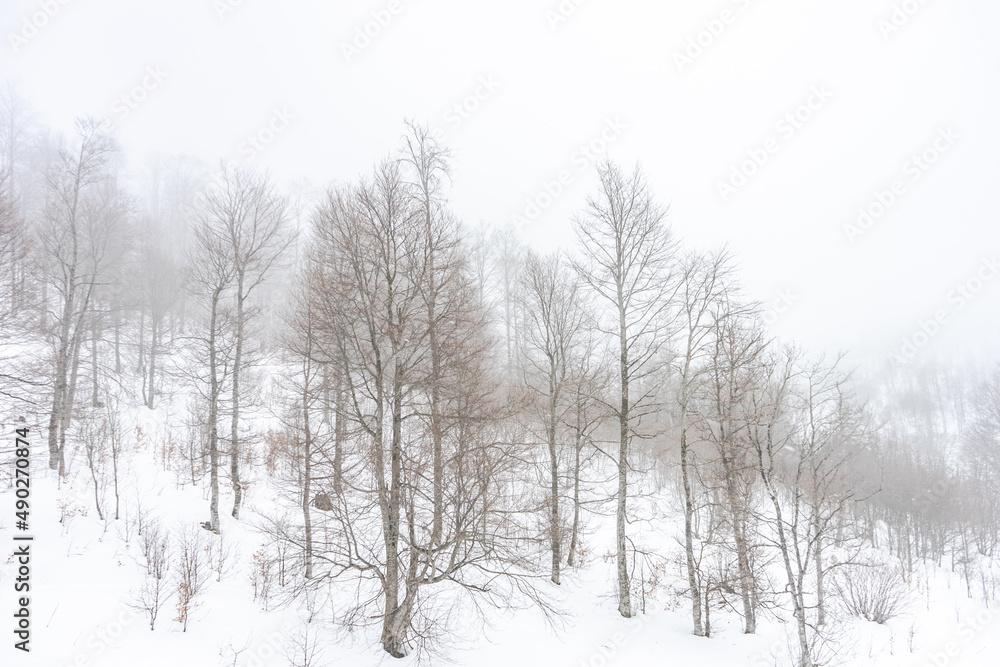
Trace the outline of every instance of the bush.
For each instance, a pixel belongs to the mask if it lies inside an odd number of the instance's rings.
[[[883,624],[904,612],[909,600],[909,590],[902,576],[896,569],[883,564],[855,564],[844,568],[835,580],[835,589],[842,602],[850,613],[876,623]]]

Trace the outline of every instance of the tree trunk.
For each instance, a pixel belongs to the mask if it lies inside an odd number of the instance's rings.
[[[147,395],[147,406],[150,410],[154,409],[155,378],[156,366],[156,356],[160,335],[158,319],[151,315],[150,347],[149,354],[148,388]]]
[[[61,452],[59,446],[59,428],[62,418],[62,413],[67,381],[67,362],[64,352],[57,352],[56,360],[55,379],[52,406],[50,414],[48,432],[49,458],[49,468],[57,471],[60,467]]]
[[[554,379],[550,384],[549,409],[547,435],[550,466],[551,483],[550,487],[551,517],[551,546],[552,554],[551,579],[554,584],[560,584],[560,567],[562,558],[561,550],[559,505],[558,462],[556,444],[556,392]]]
[[[121,375],[121,313],[119,308],[115,306],[114,325],[114,341],[115,363],[115,371],[116,375]]]
[[[390,447],[390,477],[388,490],[382,492],[383,524],[386,569],[384,582],[385,608],[381,641],[385,651],[394,657],[404,657],[406,637],[409,621],[399,603],[399,551],[402,480],[402,368],[397,356],[399,351],[394,344],[393,354],[394,364],[391,411],[392,429]],[[383,480],[385,473],[378,473]]]
[[[65,465],[65,454],[66,436],[70,426],[75,400],[79,366],[79,354],[82,343],[81,321],[76,329],[73,341],[70,374],[65,403],[62,410],[59,427],[59,472],[60,478],[66,474]]]
[[[726,482],[726,490],[733,527],[734,539],[737,552],[737,562],[740,581],[740,592],[743,606],[745,621],[745,634],[755,634],[756,628],[755,608],[752,598],[752,590],[754,582],[749,562],[749,548],[745,533],[745,528],[736,481],[733,458],[724,456],[722,460],[725,472]]]
[[[817,626],[824,626],[826,617],[825,596],[824,568],[822,535],[819,532],[820,529],[818,517],[816,521],[815,567],[815,572],[817,588]]]
[[[245,297],[243,293],[243,276],[239,275],[237,284],[236,341],[233,365],[232,396],[231,448],[231,480],[234,493],[234,501],[232,513],[233,518],[238,519],[242,501],[243,490],[240,475],[239,411],[240,407],[240,379],[244,333],[244,319]]]
[[[66,282],[67,290],[64,298],[62,316],[60,322],[59,343],[55,357],[55,376],[52,409],[50,415],[48,432],[49,458],[49,467],[53,470],[61,470],[62,452],[60,446],[60,434],[68,387],[68,377],[71,352],[71,340],[70,333],[73,316],[72,312],[76,289],[75,266],[70,268],[70,272]]]
[[[440,367],[441,363],[436,318],[437,288],[435,270],[435,248],[431,247],[428,254],[428,296],[427,305],[429,350],[431,362],[430,395],[430,413],[432,444],[433,472],[433,503],[434,511],[432,531],[432,544],[437,545],[441,543],[443,532],[444,508],[444,477],[443,432],[440,410]],[[429,244],[433,244],[433,230],[429,196],[425,200],[426,230]]]
[[[91,370],[92,390],[91,405],[95,408],[100,407],[100,396],[98,376],[98,344],[100,336],[99,327],[99,315],[96,306],[91,317],[91,341],[92,345],[91,354]]]
[[[303,463],[303,479],[302,506],[304,522],[305,552],[305,570],[304,575],[306,579],[311,579],[313,570],[312,545],[312,528],[310,511],[311,489],[312,436],[310,423],[309,392],[310,362],[306,359],[302,397],[304,442]],[[306,354],[311,354],[311,347],[309,347]]]
[[[573,507],[573,518],[567,564],[573,568],[576,563],[576,553],[578,541],[581,508],[580,503],[581,450],[583,445],[581,396],[577,392],[577,404],[574,449]]]
[[[141,373],[145,367],[145,310],[140,310],[139,332],[138,345],[138,369]]]
[[[341,493],[342,488],[341,484],[342,480],[343,454],[346,437],[347,419],[347,398],[345,384],[346,362],[334,368],[335,378],[335,402],[334,414],[335,418],[334,433],[334,442],[333,479],[335,493]]]
[[[764,463],[763,448],[758,446],[758,469],[770,500],[775,511],[775,523],[778,535],[778,544],[787,577],[787,589],[793,601],[793,615],[795,619],[800,653],[799,667],[813,667],[810,653],[801,576],[795,577],[789,546],[789,539],[785,527],[781,505],[777,492],[773,486],[769,468]],[[773,460],[773,452],[771,444],[771,427],[767,426],[767,450],[769,462]],[[793,502],[799,503],[797,495]],[[793,533],[792,538],[797,539]]]
[[[627,496],[628,482],[629,408],[629,375],[626,318],[623,295],[619,289],[621,400],[619,416],[620,436],[619,450],[616,537],[618,592],[619,613],[626,618],[632,617],[626,549]]]
[[[98,514],[99,520],[103,522],[104,518],[99,495],[99,485],[96,473],[97,462],[95,460],[96,453],[93,448],[96,446],[96,443],[90,443],[87,448],[87,455],[89,467],[91,472],[94,490],[95,506]]]
[[[118,472],[118,460],[119,452],[118,445],[113,445],[112,459],[113,467],[113,479],[115,499],[115,520],[119,520],[120,516],[120,498]]]
[[[686,417],[686,404],[681,411],[681,430],[680,439],[682,480],[684,489],[685,529],[685,545],[686,565],[689,588],[691,592],[693,628],[693,635],[698,636],[705,636],[705,631],[702,624],[701,603],[701,589],[697,580],[693,541],[693,524],[694,508],[689,470],[689,456],[687,436]]]
[[[221,389],[218,374],[217,341],[218,311],[222,288],[216,288],[212,296],[209,339],[210,393],[208,421],[209,437],[210,477],[211,494],[210,507],[210,522],[213,531],[218,534],[221,530],[219,515],[219,479],[218,474],[219,460],[218,437],[218,403]]]

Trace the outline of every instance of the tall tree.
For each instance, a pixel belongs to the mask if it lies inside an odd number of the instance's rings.
[[[767,346],[763,331],[757,326],[752,307],[745,306],[732,298],[725,298],[712,311],[712,333],[708,363],[708,378],[704,384],[699,402],[700,437],[712,446],[728,523],[736,556],[745,633],[756,633],[756,614],[758,605],[757,584],[753,569],[752,510],[752,489],[756,473],[748,440],[752,420],[747,405],[753,390],[757,365]]]
[[[40,227],[39,242],[44,258],[46,279],[58,297],[51,315],[54,365],[53,392],[48,431],[49,464],[52,469],[63,470],[65,438],[72,415],[80,348],[97,287],[103,274],[117,255],[112,250],[123,237],[121,227],[125,213],[123,200],[113,179],[111,160],[114,146],[110,138],[102,132],[100,124],[91,119],[77,120],[77,142],[75,146],[62,148],[46,176],[46,200],[44,217]]]
[[[313,477],[324,494],[334,496],[320,519],[330,524],[331,538],[322,554],[314,550],[314,578],[354,578],[365,591],[349,619],[377,618],[381,626],[381,644],[388,654],[399,658],[422,646],[444,627],[448,610],[439,607],[425,587],[445,583],[469,594],[507,601],[534,591],[524,551],[524,500],[508,491],[526,472],[517,435],[506,432],[507,397],[495,375],[494,346],[471,275],[446,244],[428,245],[426,216],[419,190],[406,174],[406,162],[387,160],[362,184],[332,193],[316,217],[317,273],[312,296],[320,329],[317,338],[332,363],[343,363],[348,423],[339,488],[332,483],[329,458],[323,457],[323,472]],[[435,318],[428,317],[429,259],[435,253]],[[441,433],[433,434],[429,410],[437,387]],[[440,357],[435,371],[429,339],[433,328]]]
[[[143,371],[144,382],[142,392],[146,406],[151,410],[155,407],[157,368],[158,356],[164,345],[168,316],[183,293],[182,270],[170,249],[163,246],[162,239],[151,221],[148,221],[139,248],[139,258],[142,264],[142,306],[148,313],[149,330],[148,351]]]
[[[706,378],[710,367],[707,361],[711,348],[715,310],[730,288],[731,274],[728,255],[723,251],[712,255],[693,253],[686,257],[680,269],[680,315],[678,319],[678,348],[674,363],[674,371],[678,378],[677,400],[681,471],[684,509],[685,561],[692,606],[693,633],[697,636],[705,636],[705,630],[702,620],[701,586],[698,581],[694,549],[694,522],[696,507],[692,488],[693,466],[690,442],[692,414],[692,403]]]
[[[230,370],[229,347],[226,334],[231,328],[233,316],[227,302],[234,278],[234,269],[231,254],[232,250],[226,230],[210,212],[214,208],[210,205],[199,217],[195,230],[194,256],[190,264],[189,286],[203,311],[204,319],[203,333],[198,338],[201,347],[200,354],[191,366],[198,378],[207,388],[203,393],[207,403],[206,429],[210,471],[210,520],[207,527],[217,533],[221,531],[219,512],[220,491],[219,486],[220,441],[219,428],[222,395]],[[213,192],[208,197],[216,197]]]
[[[314,462],[323,458],[325,452],[316,415],[317,409],[322,397],[323,364],[329,361],[317,339],[322,322],[314,307],[314,301],[309,291],[314,274],[311,266],[307,265],[300,277],[289,314],[284,344],[295,356],[298,362],[292,387],[293,391],[294,417],[292,421],[301,438],[301,456],[302,462],[299,480],[302,488],[298,500],[303,516],[303,543],[304,575],[307,580],[313,577],[314,556],[313,517],[312,509],[313,497]]]
[[[803,564],[800,542],[800,507],[801,487],[795,484],[785,487],[786,451],[794,444],[796,415],[793,402],[800,355],[793,347],[781,350],[773,350],[761,355],[756,386],[751,398],[753,420],[748,436],[755,453],[756,468],[774,512],[775,542],[780,553],[786,576],[786,591],[791,599],[795,623],[800,667],[813,667],[805,593],[806,569]],[[785,491],[790,492],[790,503],[782,502]]]
[[[579,285],[559,255],[544,258],[530,252],[525,263],[522,286],[524,321],[522,352],[526,386],[533,395],[548,452],[549,474],[549,535],[552,555],[551,580],[559,585],[562,559],[563,526],[560,516],[560,479],[565,476],[560,466],[562,426],[571,407],[568,400],[571,366],[576,346],[581,343],[585,318],[579,303]]]
[[[575,264],[580,276],[611,309],[603,330],[617,341],[619,399],[612,408],[619,422],[616,545],[619,611],[624,618],[633,616],[629,587],[626,528],[630,445],[639,428],[641,417],[655,407],[656,383],[646,383],[640,395],[632,395],[631,390],[655,371],[657,358],[669,339],[669,325],[679,284],[674,275],[675,243],[665,222],[666,210],[656,204],[638,167],[628,176],[614,163],[606,162],[598,167],[600,189],[588,199],[585,212],[576,219],[575,226],[583,252],[583,261]]]
[[[266,176],[247,170],[224,167],[216,187],[205,199],[205,216],[219,227],[228,244],[227,258],[231,265],[234,306],[235,333],[231,377],[230,473],[234,497],[232,516],[238,519],[243,497],[243,485],[240,475],[241,442],[240,422],[243,387],[242,376],[246,364],[245,351],[248,325],[260,311],[251,301],[255,291],[262,285],[289,247],[293,238],[288,229],[287,203]]]
[[[437,544],[442,538],[445,495],[444,482],[444,454],[443,443],[445,426],[441,412],[443,398],[441,393],[443,352],[441,329],[455,313],[444,312],[441,296],[455,278],[457,237],[453,219],[445,207],[443,184],[448,175],[448,152],[431,137],[428,128],[411,122],[407,124],[408,133],[405,137],[401,159],[415,208],[422,223],[425,235],[425,275],[421,285],[420,294],[426,312],[427,334],[427,351],[430,358],[430,365],[428,378],[429,426],[432,440],[433,458],[432,466],[435,519],[432,539]]]
[[[831,565],[825,560],[825,548],[839,546],[835,536],[838,520],[852,503],[864,497],[864,486],[855,466],[870,441],[870,428],[868,415],[856,398],[851,383],[851,375],[842,369],[843,355],[829,362],[823,356],[802,370],[800,396],[804,420],[801,441],[796,448],[802,471],[796,482],[802,488],[805,513],[808,519],[808,545],[811,551],[816,591],[816,626],[823,626],[826,621],[826,575]]]
[[[5,319],[14,316],[19,307],[20,293],[23,289],[23,281],[20,275],[26,254],[26,242],[27,232],[24,222],[12,193],[11,181],[8,172],[0,170],[0,273],[0,311]]]
[[[0,287],[0,293],[4,296],[1,307],[20,308],[25,305],[28,294],[29,253],[32,244],[26,220],[33,210],[31,203],[35,193],[29,192],[32,179],[28,164],[33,141],[34,123],[34,114],[16,86],[8,81],[0,91],[0,225],[0,259],[3,263],[3,283]]]

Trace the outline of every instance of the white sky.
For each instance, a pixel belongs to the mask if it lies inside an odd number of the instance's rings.
[[[214,0],[4,0],[0,6],[0,79],[14,78],[48,125],[68,131],[76,114],[114,116],[115,99],[141,83],[149,66],[168,75],[119,125],[121,141],[138,162],[151,151],[189,153],[207,160],[242,159],[241,143],[267,126],[278,108],[295,117],[253,161],[284,179],[306,177],[317,186],[355,178],[397,145],[407,117],[439,127],[457,157],[452,195],[455,209],[465,221],[505,224],[563,170],[572,181],[523,233],[530,242],[545,249],[570,243],[569,220],[594,182],[593,168],[581,169],[578,151],[616,118],[628,126],[608,147],[611,157],[627,165],[641,160],[653,189],[671,208],[670,223],[686,242],[705,249],[728,243],[740,261],[750,294],[766,301],[790,293],[795,303],[775,321],[774,331],[814,348],[848,348],[872,359],[892,355],[940,308],[948,320],[920,355],[934,347],[967,350],[1000,342],[1000,274],[961,309],[948,293],[976,274],[985,258],[1000,254],[997,197],[1000,99],[998,95],[1000,4],[987,0],[852,0],[818,3],[787,0],[719,0],[710,2],[579,0],[573,14],[553,28],[545,13],[559,8],[558,0],[484,3],[454,0],[398,0],[396,14],[349,63],[342,49],[373,14],[390,8],[390,2],[242,0],[220,19]],[[906,189],[882,218],[850,244],[843,228],[897,178]],[[777,151],[724,203],[716,186],[771,137]],[[674,56],[725,10],[731,20],[700,56],[680,72]],[[959,137],[916,182],[904,171],[911,156],[930,148],[943,127]],[[813,87],[833,93],[790,138],[776,124],[808,100]],[[59,6],[54,17],[16,50],[10,41],[43,5]],[[459,125],[448,110],[475,93],[483,76],[498,84]],[[895,5],[918,10],[887,39],[878,27]]]

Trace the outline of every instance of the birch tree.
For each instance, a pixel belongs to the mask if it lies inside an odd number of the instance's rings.
[[[752,309],[733,299],[726,299],[714,307],[711,318],[712,333],[708,363],[708,378],[704,384],[699,402],[699,416],[700,438],[712,446],[728,523],[736,556],[745,634],[756,633],[757,583],[752,564],[752,494],[755,475],[747,434],[752,422],[747,409],[748,401],[754,388],[756,366],[767,345],[762,332],[755,322]]]
[[[552,556],[551,581],[559,585],[562,559],[563,528],[560,510],[562,492],[560,482],[565,475],[560,464],[563,453],[563,424],[571,407],[569,403],[572,359],[583,332],[584,314],[579,305],[579,286],[558,255],[544,258],[530,252],[526,259],[521,290],[523,296],[524,326],[521,363],[524,367],[526,386],[533,395],[548,454],[549,474],[549,536]],[[578,498],[578,487],[573,491]],[[579,520],[575,513],[574,524]]]
[[[800,667],[813,667],[805,593],[806,569],[803,565],[799,539],[800,525],[800,487],[793,485],[787,489],[783,487],[786,449],[791,447],[795,433],[793,399],[800,355],[795,349],[788,348],[773,352],[761,358],[757,388],[752,398],[754,420],[748,436],[755,452],[757,470],[774,513],[775,539],[786,575],[786,591],[791,599],[795,626]],[[790,491],[789,512],[781,497],[786,490]]]
[[[680,270],[681,289],[678,298],[681,305],[678,321],[678,347],[673,369],[678,379],[677,403],[681,470],[684,511],[685,563],[692,604],[693,633],[697,636],[705,636],[705,630],[702,620],[701,586],[698,581],[694,549],[694,518],[696,510],[692,487],[693,479],[690,440],[692,416],[692,404],[709,371],[707,360],[710,355],[714,320],[713,314],[727,293],[732,278],[728,255],[723,251],[712,255],[693,253],[686,257]]]
[[[674,272],[675,243],[665,222],[666,211],[655,202],[639,169],[629,175],[608,161],[598,168],[600,186],[596,194],[589,196],[585,210],[574,222],[584,258],[574,265],[582,279],[608,306],[608,315],[603,322],[602,331],[616,340],[617,355],[618,401],[611,407],[619,424],[617,463],[616,553],[619,613],[628,619],[633,613],[630,597],[627,546],[629,451],[634,437],[640,433],[641,418],[655,408],[655,388],[652,382],[637,396],[630,390],[654,371],[658,356],[669,339],[669,326],[678,285]]]

